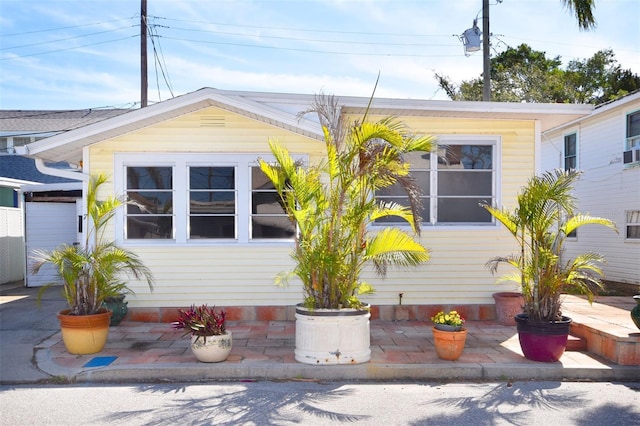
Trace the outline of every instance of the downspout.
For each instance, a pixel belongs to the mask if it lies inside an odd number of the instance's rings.
[[[75,169],[79,171],[71,171],[74,169],[63,169],[53,168],[46,165],[42,159],[36,158],[35,160],[35,164],[38,171],[44,174],[59,177],[65,178],[73,180],[80,180],[86,182],[89,180],[89,176],[81,172],[80,169]]]

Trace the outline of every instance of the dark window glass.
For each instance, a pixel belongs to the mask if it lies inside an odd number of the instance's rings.
[[[577,138],[575,133],[564,136],[564,166],[565,170],[576,169],[577,167]]]
[[[229,239],[236,239],[236,210],[235,167],[189,167],[189,238],[194,239],[212,238]]]
[[[438,216],[437,221],[443,223],[490,223],[492,219],[490,213],[485,209],[480,207],[478,203],[486,201],[486,199],[480,198],[439,198],[438,203]]]
[[[295,232],[295,228],[283,209],[280,198],[271,182],[258,167],[251,167],[251,239],[283,239],[293,238]]]
[[[173,200],[172,167],[127,167],[126,171],[127,183],[127,195],[129,203],[126,209],[125,233],[127,239],[168,239],[173,238]]]
[[[453,145],[447,147],[444,154],[438,159],[437,186],[437,212],[436,223],[490,223],[492,219],[490,214],[484,209],[479,206],[480,202],[492,203],[494,195],[493,145]]]
[[[636,112],[627,116],[627,137],[640,136],[640,112]]]

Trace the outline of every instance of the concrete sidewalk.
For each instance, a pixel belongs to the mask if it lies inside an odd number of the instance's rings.
[[[441,360],[435,355],[430,321],[398,321],[392,322],[373,320],[371,324],[372,357],[370,362],[358,365],[340,366],[320,366],[300,364],[294,360],[295,323],[287,321],[253,322],[228,322],[228,329],[232,331],[234,340],[233,349],[227,361],[213,364],[199,363],[189,350],[189,337],[171,328],[170,324],[133,322],[126,321],[111,329],[106,349],[98,354],[81,356],[68,354],[57,331],[43,337],[42,341],[34,345],[34,364],[48,380],[78,382],[130,382],[244,380],[313,380],[322,381],[345,380],[459,381],[548,380],[639,381],[640,377],[640,366],[620,366],[587,352],[567,351],[558,363],[539,363],[527,360],[522,356],[515,327],[504,326],[492,321],[469,321],[466,325],[469,330],[464,352],[460,359],[454,362]],[[13,377],[0,377],[1,383],[14,383],[35,381],[32,377]],[[2,363],[6,363],[4,337],[7,330],[4,312],[2,312]]]

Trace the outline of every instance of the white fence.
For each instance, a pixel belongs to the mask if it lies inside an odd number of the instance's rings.
[[[17,208],[0,207],[0,284],[24,279],[24,231],[22,210]]]

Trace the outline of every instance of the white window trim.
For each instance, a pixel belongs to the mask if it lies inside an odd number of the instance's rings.
[[[258,165],[258,158],[273,162],[274,158],[271,154],[259,153],[239,154],[200,153],[119,153],[114,155],[114,189],[117,194],[126,194],[126,167],[139,166],[173,167],[174,218],[172,239],[136,239],[128,240],[124,238],[125,213],[123,209],[118,209],[115,216],[115,239],[118,244],[142,246],[173,245],[227,245],[250,244],[290,244],[293,239],[263,239],[251,240],[250,235],[251,184],[250,179],[250,167]],[[234,167],[236,171],[236,239],[189,239],[187,226],[188,220],[188,168],[192,166],[209,166]],[[301,155],[293,155],[294,159],[308,162],[308,157]]]
[[[632,137],[627,137],[628,129],[628,124],[630,115],[640,114],[640,110],[635,110],[627,111],[624,115],[623,138],[623,152],[632,151],[632,161],[624,164],[626,168],[636,168],[640,163],[635,160],[639,154],[638,153],[640,150],[640,146],[636,145],[633,149],[630,144],[631,140],[640,140],[640,134]]]

